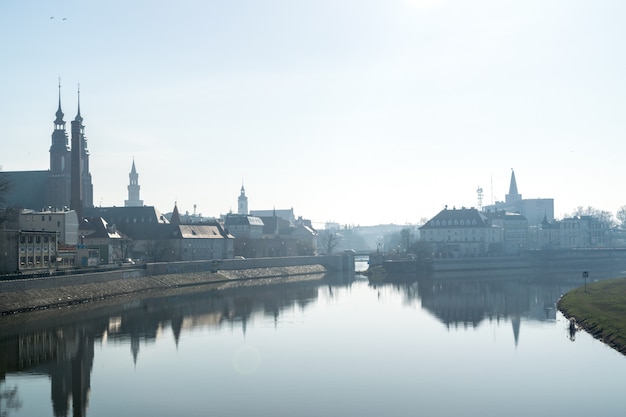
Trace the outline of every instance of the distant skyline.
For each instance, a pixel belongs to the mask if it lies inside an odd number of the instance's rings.
[[[177,201],[179,210],[214,216],[237,210],[237,198],[243,182],[251,210],[294,208],[294,212],[319,224],[329,221],[352,225],[417,223],[436,214],[444,207],[477,206],[476,188],[483,187],[483,205],[505,198],[513,168],[523,198],[554,198],[557,219],[583,205],[614,212],[626,203],[624,190],[626,142],[624,50],[626,3],[619,1],[386,0],[218,1],[141,2],[7,1],[0,3],[0,41],[3,52],[0,166],[3,171],[40,170],[49,168],[49,148],[58,97],[58,77],[62,85],[62,106],[67,124],[75,117],[78,82],[93,179],[95,205],[123,207],[134,157],[144,203],[169,213]]]

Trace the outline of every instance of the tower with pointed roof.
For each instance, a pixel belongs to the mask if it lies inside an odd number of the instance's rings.
[[[129,174],[129,178],[130,182],[127,188],[128,190],[128,200],[125,200],[125,207],[139,207],[143,206],[143,200],[140,199],[140,186],[138,183],[138,174],[136,170],[134,159],[133,159],[131,171]]]
[[[68,136],[65,125],[64,116],[61,106],[61,84],[59,79],[58,92],[58,108],[56,112],[56,117],[54,121],[54,129],[52,135],[51,146],[49,150],[50,156],[50,163],[46,191],[46,201],[53,209],[61,209],[69,205],[70,199],[70,187],[71,167],[70,163],[71,155],[70,147],[68,145]]]
[[[93,190],[92,179],[90,171],[90,165],[89,160],[90,156],[87,144],[88,142],[85,133],[85,127],[82,123],[83,119],[80,113],[80,88],[78,91],[78,111],[77,118],[80,118],[80,176],[83,208],[93,208]]]
[[[523,200],[522,199],[522,195],[518,193],[518,192],[515,175],[513,168],[511,171],[511,175],[509,193],[505,195],[505,203],[512,203]]]
[[[63,209],[68,207],[81,212],[84,207],[93,208],[93,189],[92,180],[89,168],[89,152],[87,148],[87,141],[84,131],[83,119],[80,110],[80,90],[78,90],[78,104],[77,115],[71,123],[71,148],[68,144],[68,134],[61,105],[61,84],[59,79],[58,90],[58,108],[55,115],[54,128],[52,135],[52,143],[50,149],[50,164],[46,186],[46,205],[53,209]]]
[[[82,161],[81,161],[83,153],[82,144],[83,144],[82,135],[84,131],[84,127],[82,123],[83,119],[80,112],[80,93],[78,90],[78,109],[76,117],[71,123],[71,187],[70,208],[76,212],[80,222],[83,218],[83,183],[81,174],[82,172]]]
[[[170,224],[176,225],[180,225],[181,224],[181,220],[179,211],[177,207],[177,202],[175,202],[175,204],[170,220]]]
[[[246,195],[245,194],[245,189],[242,183],[240,194],[238,198],[238,214],[243,215],[248,215],[248,199]]]
[[[505,196],[505,201],[496,201],[489,205],[483,207],[483,211],[504,211],[512,213],[518,213],[524,216],[528,221],[529,226],[539,226],[545,216],[550,222],[554,217],[554,200],[551,198],[543,198],[523,199],[521,194],[519,193],[514,170],[511,168],[511,173],[509,191]]]

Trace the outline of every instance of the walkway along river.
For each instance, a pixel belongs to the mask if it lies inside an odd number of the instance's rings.
[[[354,256],[350,251],[339,255],[308,257],[260,258],[248,260],[234,260],[156,263],[147,264],[140,268],[125,268],[105,272],[87,273],[65,276],[43,277],[32,279],[0,281],[0,315],[12,314],[39,309],[96,301],[112,297],[160,289],[204,285],[229,281],[337,272],[350,275],[354,275]]]

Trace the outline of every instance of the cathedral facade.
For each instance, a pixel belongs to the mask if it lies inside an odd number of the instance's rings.
[[[78,94],[78,108],[76,117],[71,123],[71,148],[61,105],[61,87],[59,83],[59,98],[49,152],[50,165],[48,170],[28,171],[14,171],[0,172],[0,175],[6,176],[12,185],[5,198],[4,207],[25,208],[37,210],[60,210],[73,209],[80,213],[86,208],[93,208],[93,188],[92,179],[89,167],[89,154],[83,121],[80,111],[80,90]]]

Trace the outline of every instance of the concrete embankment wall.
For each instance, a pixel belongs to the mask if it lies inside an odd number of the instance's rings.
[[[157,274],[162,274],[207,271],[226,271],[252,269],[261,269],[287,267],[296,267],[312,265],[320,265],[324,267],[329,271],[350,273],[354,273],[354,255],[348,254],[340,255],[288,257],[272,258],[236,259],[228,259],[212,261],[208,260],[196,261],[188,261],[168,263],[151,263],[146,265],[147,272],[152,275]]]
[[[470,258],[448,259],[437,259],[432,262],[432,268],[433,272],[464,271],[471,270],[482,270],[505,269],[530,268],[530,263],[526,257],[496,257],[492,258]]]
[[[0,281],[0,315],[4,315],[33,310],[58,307],[87,302],[124,295],[162,289],[212,284],[233,281],[310,274],[321,274],[331,271],[346,271],[340,267],[349,263],[345,255],[324,257],[267,258],[244,260],[199,261],[146,264],[143,268],[121,269],[103,272],[10,281]],[[354,263],[352,258],[352,272],[354,272]]]

